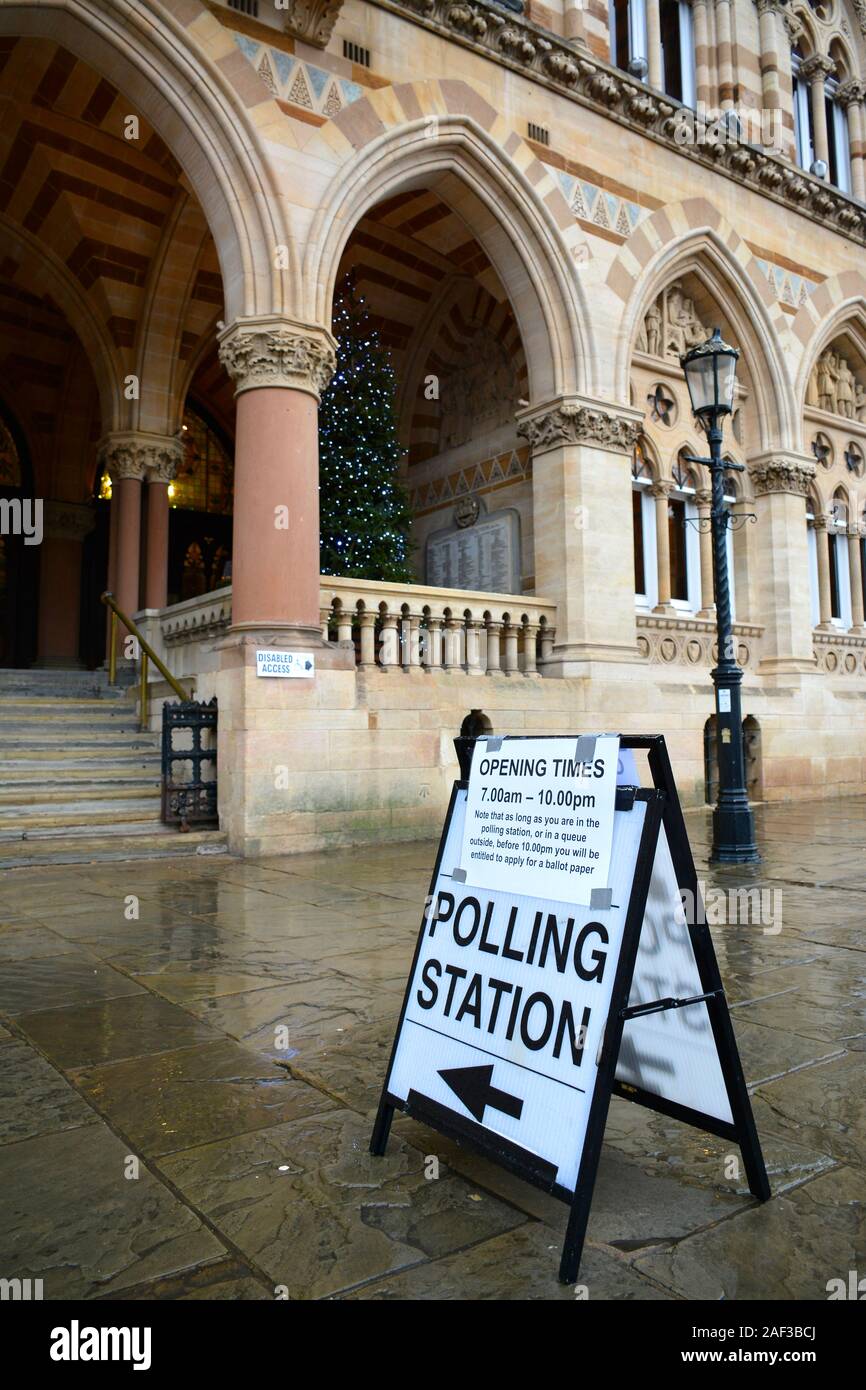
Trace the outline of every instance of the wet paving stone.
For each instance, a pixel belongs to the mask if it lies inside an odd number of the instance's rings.
[[[8,1044],[0,1048],[0,1144],[8,1144],[41,1135],[97,1122],[97,1116],[84,1099],[56,1069],[28,1044],[8,1037]]]
[[[47,1270],[46,1297],[165,1299],[575,1299],[555,1279],[567,1213],[564,1205],[404,1117],[396,1118],[387,1157],[373,1160],[366,1151],[436,850],[432,843],[353,850],[247,863],[230,858],[65,867],[0,875],[0,1020],[0,1155],[7,1162],[0,1249],[32,1252],[32,1278]],[[774,1194],[765,1208],[751,1198],[737,1146],[617,1099],[611,1105],[581,1278],[591,1299],[731,1297],[782,1297],[826,1297],[825,1282],[863,1264],[863,1173],[866,1169],[866,797],[855,801],[758,808],[764,863],[746,872],[706,868],[707,814],[687,814],[702,879],[730,891],[746,885],[765,920],[732,919],[711,927]],[[118,1154],[129,1145],[146,1162],[139,1184],[118,1177]],[[126,917],[129,894],[138,897],[136,917]],[[425,1176],[432,1158],[440,1164],[438,1180]]]
[[[146,992],[89,1005],[20,1015],[16,1023],[57,1066],[67,1070],[113,1062],[170,1051],[180,1047],[220,1040],[220,1035],[181,1009]]]
[[[274,1291],[264,1280],[253,1275],[242,1265],[231,1259],[197,1267],[123,1291],[123,1301],[274,1301]],[[102,1297],[114,1299],[117,1295],[106,1295]]]
[[[28,959],[0,962],[0,1014],[14,1016],[39,1009],[70,1006],[96,1000],[140,993],[141,987],[92,956],[83,953],[73,956],[66,954],[56,958]]]
[[[226,1250],[195,1214],[141,1165],[138,1178],[128,1178],[129,1154],[123,1143],[99,1123],[0,1147],[0,1244],[8,1277],[43,1279],[45,1300],[91,1298],[102,1294],[120,1295],[124,1289],[225,1256]]]
[[[828,1152],[838,1160],[852,1163],[866,1170],[866,1052],[855,1052],[804,1072],[782,1078],[759,1088],[754,1099],[759,1124],[763,1123],[770,1132]]]
[[[75,1072],[74,1081],[104,1116],[146,1155],[161,1155],[237,1134],[245,1133],[332,1108],[333,1102],[308,1086],[296,1082],[252,1052],[229,1039]]]
[[[430,1264],[425,1264],[367,1285],[345,1295],[352,1300],[375,1301],[417,1300],[546,1301],[640,1300],[663,1301],[672,1295],[613,1254],[588,1246],[585,1250],[577,1286],[562,1286],[557,1279],[561,1243],[548,1226],[530,1222],[516,1230]]]
[[[679,1295],[691,1299],[826,1300],[828,1280],[848,1277],[848,1271],[862,1266],[866,1239],[866,1173],[841,1167],[740,1214],[710,1230],[691,1235],[668,1250],[636,1257],[636,1267]]]
[[[347,1034],[354,1026],[384,1015],[396,1019],[399,1009],[395,994],[378,993],[332,972],[322,978],[294,984],[284,984],[210,1000],[189,1000],[186,1007],[214,1027],[238,1039],[277,1061],[323,1046],[326,1041]]]
[[[525,1221],[523,1214],[450,1174],[433,1181],[425,1176],[423,1155],[395,1139],[384,1158],[369,1155],[370,1124],[352,1112],[339,1110],[172,1156],[158,1163],[170,1183],[293,1298],[319,1298],[408,1265],[440,1257],[474,1241],[484,1241]]]

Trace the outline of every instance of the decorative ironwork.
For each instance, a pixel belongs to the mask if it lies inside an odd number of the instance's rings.
[[[165,824],[178,824],[183,832],[191,827],[218,823],[217,798],[217,754],[216,737],[218,713],[217,700],[215,696],[208,703],[191,700],[162,704],[162,819]],[[176,769],[183,764],[189,765],[191,775],[182,780],[175,780]],[[175,745],[175,734],[188,732],[188,746],[179,748]],[[209,765],[213,771],[212,779],[204,780],[203,771]],[[208,746],[203,746],[203,736],[208,733]]]

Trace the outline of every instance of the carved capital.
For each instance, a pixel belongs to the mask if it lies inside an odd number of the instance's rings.
[[[851,79],[839,86],[836,94],[838,99],[845,107],[862,102],[866,96],[866,84]]]
[[[816,53],[800,63],[800,75],[810,82],[818,80],[823,81],[836,70],[835,62],[826,55]]]
[[[286,30],[295,38],[319,48],[325,48],[330,39],[337,19],[342,8],[343,0],[286,0],[282,7],[287,11],[284,22]]]
[[[44,522],[44,533],[48,538],[81,542],[91,533],[95,526],[95,514],[90,506],[54,500],[49,500],[45,503]]]
[[[674,484],[668,480],[659,480],[652,483],[649,490],[652,497],[658,500],[665,500],[669,498],[674,490]]]
[[[236,394],[252,389],[264,387],[284,387],[308,392],[318,399],[329,383],[335,369],[336,361],[332,340],[324,331],[310,329],[279,318],[240,319],[221,331],[219,338],[219,357],[228,374],[236,384]]]
[[[146,477],[153,481],[168,483],[174,478],[183,455],[182,437],[157,435],[140,432],[123,432],[106,436],[99,445],[98,456],[100,465],[107,470],[112,481],[127,480],[143,481]]]
[[[576,403],[561,403],[531,417],[518,420],[517,432],[527,439],[534,453],[563,445],[588,444],[622,453],[630,453],[642,432],[642,422],[611,414],[604,410]]]
[[[782,493],[800,496],[805,498],[815,477],[815,466],[808,463],[781,458],[765,460],[749,465],[748,473],[756,497],[777,493]]]

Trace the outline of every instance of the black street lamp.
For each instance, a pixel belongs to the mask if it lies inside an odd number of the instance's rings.
[[[711,863],[757,863],[761,858],[755,841],[754,820],[746,792],[741,700],[742,671],[736,661],[732,626],[726,538],[728,515],[724,500],[724,472],[731,469],[743,471],[742,465],[722,461],[723,419],[733,411],[739,350],[724,343],[717,327],[710,339],[680,356],[695,416],[704,429],[709,442],[710,458],[688,458],[692,462],[702,464],[710,469],[712,492],[711,514],[713,570],[718,636],[718,662],[712,673],[716,699],[716,738],[719,774],[717,803],[713,813],[713,838]]]

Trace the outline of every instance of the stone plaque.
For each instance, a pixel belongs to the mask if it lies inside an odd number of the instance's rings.
[[[426,583],[435,587],[474,590],[515,594],[520,593],[519,520],[516,510],[506,509],[490,515],[481,516],[474,526],[465,529],[453,528],[436,532],[428,538],[426,551]]]

